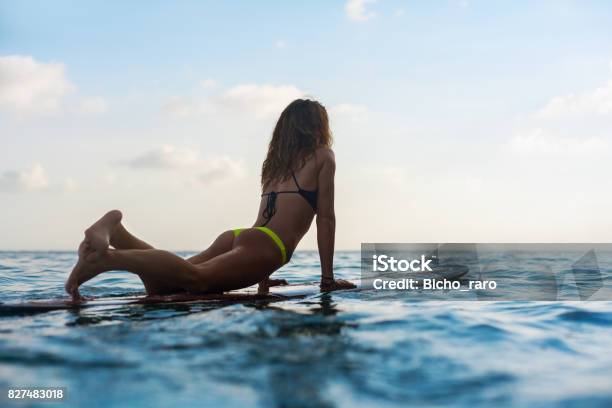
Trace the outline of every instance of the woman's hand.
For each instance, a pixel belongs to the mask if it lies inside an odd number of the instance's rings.
[[[323,279],[322,278],[320,286],[321,292],[325,292],[339,290],[353,289],[357,287],[355,284],[346,280],[338,279],[337,280],[329,279],[331,280]]]
[[[275,286],[283,286],[288,285],[288,282],[284,279],[274,279],[266,278],[259,282],[258,289],[258,294],[261,295],[265,295],[269,293],[269,288]]]

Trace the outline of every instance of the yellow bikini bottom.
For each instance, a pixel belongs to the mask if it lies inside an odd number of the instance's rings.
[[[286,248],[283,242],[280,238],[274,231],[267,227],[255,227],[253,228],[263,232],[269,236],[279,248],[281,252],[282,262],[283,265],[287,263],[287,259]],[[238,228],[233,230],[234,237],[238,237],[244,230],[249,228]]]

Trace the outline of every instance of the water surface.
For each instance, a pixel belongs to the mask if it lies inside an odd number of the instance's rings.
[[[612,302],[421,302],[374,292],[338,292],[271,304],[110,306],[73,311],[57,311],[26,316],[0,315],[0,386],[62,386],[67,388],[67,401],[49,406],[89,407],[246,406],[404,406],[408,404],[431,406],[466,406],[487,403],[497,407],[512,406],[612,406]],[[63,282],[76,259],[73,253],[39,252],[0,252],[0,302],[63,297]],[[128,273],[115,272],[101,275],[83,288],[83,295],[112,296],[144,293],[138,278]],[[317,253],[297,252],[291,263],[274,275],[295,282],[312,282],[319,276]],[[359,251],[336,253],[337,277],[359,278]]]

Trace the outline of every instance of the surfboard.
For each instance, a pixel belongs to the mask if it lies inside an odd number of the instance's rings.
[[[73,310],[97,307],[114,306],[178,304],[213,303],[232,303],[261,302],[266,303],[297,299],[320,293],[318,283],[310,284],[293,284],[271,287],[268,294],[258,294],[256,286],[234,291],[218,294],[184,294],[141,296],[125,296],[90,298],[80,301],[73,301],[67,298],[44,300],[36,300],[25,302],[14,302],[0,303],[0,315],[27,313],[38,313],[57,310]]]
[[[211,303],[225,304],[255,302],[269,303],[304,298],[315,295],[320,293],[319,282],[314,282],[307,284],[293,284],[271,287],[269,294],[258,294],[256,286],[220,294],[184,294],[145,296],[104,297],[75,301],[68,299],[35,300],[26,302],[14,302],[0,303],[0,315],[7,315],[40,313],[57,310],[75,310],[87,308],[111,306],[188,304]],[[404,278],[409,276],[417,280],[432,278],[458,279],[467,274],[469,270],[466,266],[451,265],[435,268],[433,272],[423,272],[404,274]],[[359,281],[352,281],[357,287],[348,291],[355,291],[372,288],[372,279],[363,279]]]

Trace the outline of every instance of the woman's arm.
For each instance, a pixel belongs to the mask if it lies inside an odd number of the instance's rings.
[[[323,161],[318,178],[318,196],[316,221],[317,229],[317,240],[320,258],[322,273],[322,284],[325,282],[333,282],[334,278],[333,271],[333,260],[335,237],[334,185],[335,169],[335,158],[332,150],[325,150],[323,155]]]
[[[323,158],[322,166],[319,172],[318,181],[318,194],[316,225],[317,225],[317,240],[320,258],[322,275],[321,280],[321,290],[327,291],[329,290],[353,288],[355,286],[349,282],[334,279],[333,268],[333,261],[335,238],[335,228],[336,224],[334,206],[334,188],[335,166],[335,159],[333,151],[329,149],[322,154]]]

